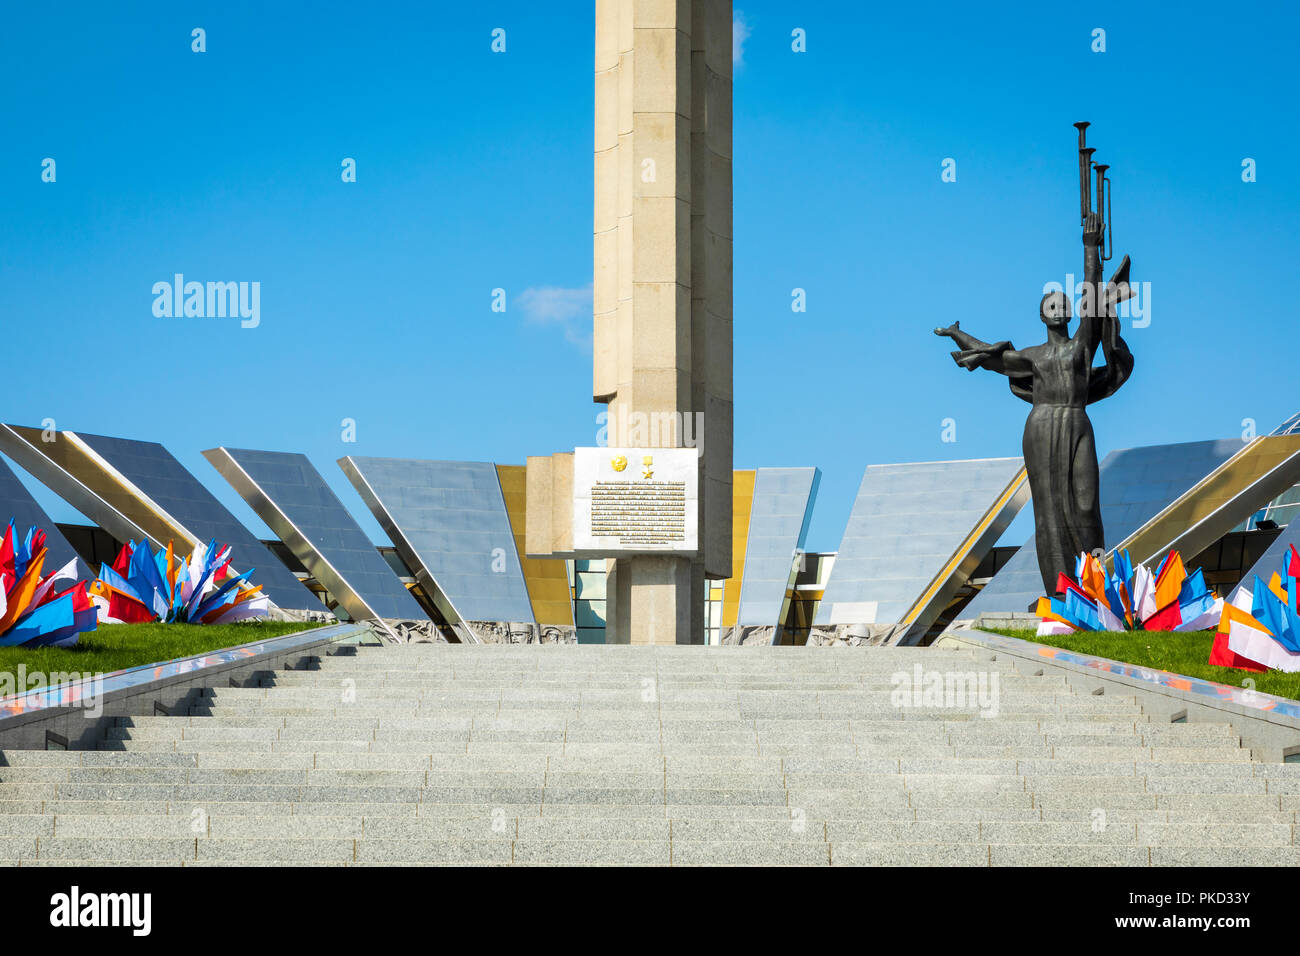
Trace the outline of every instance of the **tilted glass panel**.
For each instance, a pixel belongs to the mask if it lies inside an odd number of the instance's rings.
[[[30,447],[67,475],[81,483],[146,534],[157,544],[164,546],[168,540],[183,536],[182,529],[169,524],[126,486],[118,476],[106,471],[76,442],[57,432],[53,441],[46,441],[40,429],[24,426],[10,426],[14,432],[27,441]],[[103,522],[103,515],[87,514],[94,520]],[[53,487],[56,492],[65,496],[65,489]]]
[[[914,605],[1024,467],[1020,458],[877,465],[867,467],[816,617],[819,625],[835,623],[894,624]]]
[[[794,557],[806,528],[818,476],[817,469],[811,468],[761,468],[757,470],[748,524],[737,623],[741,625],[774,626],[780,623],[780,617]]]
[[[1242,449],[1241,439],[1226,439],[1141,447],[1117,450],[1106,456],[1100,467],[1100,495],[1106,545],[1112,547],[1170,504],[1191,487]],[[1035,542],[1032,535],[959,615],[960,619],[973,619],[984,613],[1023,613],[1043,594],[1043,584],[1038,567]]]
[[[165,511],[202,545],[214,540],[220,545],[231,545],[233,566],[240,571],[255,569],[251,579],[278,606],[289,609],[319,609],[320,602],[273,553],[209,492],[206,487],[159,443],[76,433],[77,437],[119,473]],[[105,492],[91,485],[108,499]]]
[[[463,620],[531,623],[535,618],[497,470],[492,463],[360,457],[353,456],[348,459],[420,563]],[[544,593],[545,600],[569,602],[567,576],[563,560],[554,560],[553,592]],[[566,612],[564,623],[572,623],[571,612]]]
[[[426,620],[427,616],[307,457],[300,454],[238,449],[223,449],[292,527],[277,529],[275,524],[284,522],[274,514],[261,514],[325,587],[335,590],[322,576],[320,561],[324,561],[365,605],[357,605],[345,594],[333,594],[355,619],[367,619],[366,607],[380,618]]]
[[[89,581],[94,576],[45,511],[30,493],[4,459],[0,459],[0,536],[4,533],[4,526],[12,519],[17,537],[25,536],[29,528],[36,527],[45,531],[48,551],[42,570],[43,574],[61,569],[69,560],[77,559],[77,579]]]
[[[1187,557],[1196,554],[1226,533],[1245,516],[1264,506],[1277,492],[1277,486],[1288,487],[1298,478],[1300,434],[1262,438],[1239,450],[1239,454],[1174,502],[1122,542],[1135,562],[1147,563],[1160,560],[1169,549],[1178,548]]]

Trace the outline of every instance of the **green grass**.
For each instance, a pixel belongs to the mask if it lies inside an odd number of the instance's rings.
[[[100,625],[95,631],[81,635],[79,643],[73,648],[38,648],[0,647],[0,675],[9,674],[7,680],[0,676],[0,686],[13,687],[17,666],[24,665],[28,676],[37,673],[48,675],[71,672],[103,674],[137,666],[157,663],[298,632],[320,626],[315,623],[251,621],[242,623],[219,625],[157,624],[122,624]]]
[[[1255,691],[1292,699],[1300,699],[1300,673],[1269,672],[1257,673],[1238,669],[1213,666],[1207,664],[1215,632],[1077,632],[1072,634],[1037,636],[1032,629],[989,629],[990,632],[1090,655],[1235,686],[1251,686],[1241,683],[1247,679],[1253,680]]]

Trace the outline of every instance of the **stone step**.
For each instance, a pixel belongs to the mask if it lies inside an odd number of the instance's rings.
[[[88,835],[84,828],[140,830],[142,835],[214,835],[214,826],[234,834],[275,829],[304,838],[314,835],[314,821],[321,821],[320,834],[333,835],[345,825],[358,836],[373,832],[375,820],[406,819],[464,833],[483,828],[493,833],[530,831],[546,821],[568,821],[560,828],[585,826],[585,821],[625,820],[698,827],[709,821],[723,820],[777,831],[793,827],[797,833],[850,824],[856,829],[880,823],[985,824],[1000,822],[1048,823],[1090,828],[1163,823],[1219,827],[1246,824],[1294,825],[1296,810],[1236,808],[1204,809],[1045,808],[988,806],[918,807],[873,804],[868,815],[859,808],[831,808],[812,816],[793,807],[675,807],[626,805],[615,808],[586,805],[515,805],[210,803],[199,806],[189,802],[143,801],[51,801],[6,802],[0,809],[0,836]]]
[[[322,750],[361,749],[439,753],[484,749],[553,754],[584,749],[591,753],[736,754],[760,750],[769,755],[798,755],[816,753],[837,757],[854,756],[859,749],[867,757],[903,755],[918,747],[949,754],[953,748],[942,734],[918,734],[909,738],[860,736],[850,728],[838,727],[800,733],[750,729],[715,733],[689,732],[669,727],[621,733],[600,729],[481,726],[470,729],[431,732],[422,728],[382,727],[329,728],[307,726],[290,728],[231,728],[229,734],[202,727],[169,733],[156,729],[109,728],[99,749],[133,749],[118,744],[156,744],[161,746],[133,748],[180,751],[210,749],[245,749],[251,752],[272,749]],[[1143,759],[1151,759],[1153,754],[1169,755],[1175,760],[1181,750],[1230,752],[1241,749],[1234,741],[1215,747],[1165,747],[1163,742],[1133,738],[1123,747],[1114,744],[1116,751],[1150,751]],[[1043,745],[1028,757],[1049,757],[1059,749]],[[1008,751],[1007,745],[995,746],[991,749]]]
[[[1121,798],[1129,794],[1145,797],[1205,794],[1275,796],[1266,785],[1278,783],[1264,779],[1172,778],[1160,780],[1133,778],[1038,777],[1032,790],[1023,789],[1031,778],[993,778],[997,783],[961,781],[954,777],[924,785],[881,782],[871,787],[795,788],[756,785],[724,787],[654,786],[601,786],[599,780],[580,784],[483,784],[452,775],[454,783],[404,786],[394,783],[370,783],[342,778],[316,783],[26,783],[0,784],[0,801],[63,800],[160,800],[192,802],[200,806],[213,802],[353,802],[534,804],[546,807],[567,804],[629,805],[678,807],[706,805],[792,807],[812,815],[874,803],[898,806],[977,806],[983,803],[1026,807],[1051,805],[1039,799],[1055,793],[1075,794],[1094,807],[1135,805]]]
[[[744,721],[762,720],[817,721],[853,721],[858,723],[967,722],[979,721],[990,728],[1001,726],[988,719],[1006,720],[1009,731],[1013,722],[1024,724],[1107,721],[1121,726],[1152,722],[1130,703],[1118,701],[1094,702],[1090,698],[1034,700],[1003,697],[994,705],[985,706],[975,701],[952,708],[900,708],[886,702],[825,702],[807,707],[790,705],[725,707],[632,702],[612,707],[607,701],[596,704],[503,706],[497,700],[456,707],[432,700],[414,705],[336,700],[315,704],[291,703],[276,699],[263,706],[194,707],[174,718],[227,719],[291,717],[327,719],[400,719],[433,722],[493,717],[565,720],[600,718],[613,720]]]
[[[112,740],[100,745],[109,752],[184,754],[326,754],[367,753],[422,754],[436,758],[462,755],[478,757],[509,756],[567,757],[600,760],[628,758],[682,760],[743,760],[764,757],[772,759],[899,759],[905,756],[937,757],[952,756],[998,759],[1019,755],[1021,750],[1003,748],[952,748],[942,744],[926,746],[918,744],[879,746],[864,741],[850,746],[783,747],[752,742],[737,745],[660,743],[638,745],[552,741],[543,743],[531,743],[471,740],[432,741],[380,740],[364,737],[342,740],[287,739],[260,741],[228,741],[218,738],[194,740]],[[1051,751],[1045,748],[1038,752],[1027,752],[1028,759],[1050,759]]]
[[[368,728],[396,726],[411,729],[453,727],[473,728],[475,722],[505,721],[523,725],[566,726],[569,722],[595,724],[625,721],[666,726],[704,726],[712,722],[741,721],[745,728],[771,728],[775,717],[741,718],[734,714],[702,718],[692,713],[664,712],[658,715],[630,716],[624,712],[587,710],[546,712],[482,711],[445,711],[435,714],[411,715],[340,708],[337,715],[314,712],[222,711],[209,714],[189,714],[166,718],[121,718],[118,727],[131,727],[142,721],[158,721],[153,726],[363,727]],[[1240,740],[1235,734],[1212,729],[1203,731],[1175,729],[1193,725],[1154,724],[1145,719],[1087,720],[1070,722],[1027,720],[1015,724],[985,721],[918,720],[887,717],[883,719],[849,719],[846,724],[861,739],[942,739],[951,744],[978,744],[1084,746],[1116,745],[1136,736],[1167,742],[1166,746],[1179,746],[1186,740],[1198,745]],[[817,727],[843,721],[842,715],[817,715],[807,720]]]
[[[903,682],[902,672],[856,675],[834,674],[801,679],[775,676],[768,678],[716,674],[689,679],[643,671],[614,677],[583,675],[550,680],[545,674],[513,679],[499,675],[480,678],[465,678],[460,675],[436,675],[427,677],[417,670],[397,676],[376,672],[374,677],[362,672],[302,672],[291,679],[261,677],[256,682],[213,688],[202,695],[227,700],[255,697],[261,692],[277,692],[292,696],[306,696],[372,689],[387,693],[462,696],[503,696],[512,698],[563,699],[580,694],[609,699],[650,694],[683,700],[733,700],[738,696],[777,698],[784,695],[818,695],[842,696],[861,692],[890,693]],[[960,689],[991,692],[994,677],[998,692],[1057,694],[1061,696],[1093,696],[1075,692],[1066,681],[984,672],[952,678],[952,693]]]
[[[648,682],[682,688],[714,689],[750,683],[764,686],[769,691],[806,689],[805,685],[852,685],[867,681],[887,686],[904,679],[916,683],[917,668],[905,664],[852,668],[842,667],[819,670],[751,669],[708,669],[678,670],[656,667],[543,670],[485,668],[479,669],[424,667],[417,664],[413,666],[396,665],[381,667],[363,665],[259,674],[255,679],[262,685],[335,683],[348,679],[401,680],[424,678],[426,682],[469,687],[480,686],[495,690],[576,685],[584,682],[641,688]],[[1069,687],[1069,682],[1060,676],[1031,676],[1009,668],[987,667],[966,662],[937,662],[923,667],[920,680],[951,682],[992,680]]]
[[[243,863],[368,864],[419,863],[550,865],[904,865],[982,866],[993,865],[1201,865],[1228,857],[1249,865],[1295,865],[1298,848],[1255,844],[1203,846],[1187,845],[1122,845],[1098,843],[897,843],[842,840],[695,840],[677,839],[579,840],[549,839],[544,837],[514,839],[269,839],[205,837],[188,838],[76,837],[0,839],[0,860],[46,864],[129,863]]]
[[[755,805],[718,804],[608,803],[601,805],[543,802],[539,798],[516,804],[497,799],[471,804],[404,801],[367,802],[370,794],[348,789],[340,800],[247,800],[181,799],[119,792],[114,800],[68,798],[44,790],[24,796],[21,790],[0,788],[0,803],[6,812],[25,814],[53,812],[87,813],[192,813],[196,808],[208,813],[257,814],[440,814],[488,815],[500,809],[508,815],[579,815],[726,816],[739,819],[785,817],[800,813],[807,819],[855,819],[882,814],[953,819],[1035,815],[1045,818],[1060,814],[1090,815],[1100,810],[1108,814],[1167,813],[1201,816],[1216,814],[1296,813],[1296,796],[1269,794],[1157,794],[1138,791],[1091,793],[1066,792],[1033,794],[1015,791],[968,793],[949,791],[807,791],[805,795],[822,795],[821,803]],[[494,799],[505,794],[488,794]]]
[[[671,711],[638,713],[600,711],[556,712],[504,711],[395,713],[367,713],[341,706],[336,714],[267,714],[254,711],[223,711],[209,715],[191,714],[168,717],[119,717],[113,728],[178,731],[190,728],[298,728],[307,727],[351,729],[399,728],[407,730],[469,730],[474,728],[509,727],[581,730],[599,728],[637,732],[652,728],[686,731],[714,729],[729,731],[797,731],[822,732],[837,728],[849,728],[864,736],[899,737],[951,734],[954,740],[974,743],[984,741],[1043,742],[1047,735],[1026,730],[1010,736],[982,719],[977,726],[957,732],[941,721],[849,719],[837,714],[812,715],[801,719],[778,716],[743,716],[732,713],[701,715]],[[1173,740],[1236,740],[1230,735],[1211,733],[1197,735],[1153,733],[1145,723],[1139,732],[1128,722],[1123,730],[1099,729],[1092,737],[1121,736],[1140,732]],[[1090,724],[1080,723],[1078,729],[1090,729]],[[1081,733],[1070,736],[1088,737]]]
[[[258,785],[444,787],[462,781],[475,786],[564,786],[700,788],[731,787],[742,789],[785,787],[794,790],[842,790],[919,789],[931,787],[1029,790],[1075,788],[1110,780],[1124,780],[1127,787],[1141,789],[1143,780],[1153,790],[1181,781],[1214,779],[1216,786],[1238,786],[1243,793],[1271,782],[1270,793],[1290,792],[1300,781],[1296,774],[1256,774],[1257,764],[1237,760],[1214,763],[1207,758],[1192,764],[1146,760],[1115,762],[1053,760],[964,760],[957,758],[907,758],[861,761],[851,770],[784,769],[774,762],[763,770],[714,771],[650,765],[640,761],[615,769],[585,760],[580,769],[572,762],[549,766],[549,761],[492,770],[472,768],[459,761],[442,761],[434,768],[431,755],[413,766],[388,761],[377,766],[355,766],[341,760],[331,767],[300,761],[290,767],[271,760],[260,766],[249,766],[250,760],[229,759],[226,766],[50,766],[0,767],[0,784],[77,784]]]
[[[630,734],[660,730],[673,733],[782,733],[805,736],[857,730],[859,722],[839,716],[798,720],[773,717],[718,719],[695,719],[658,714],[610,719],[581,716],[576,719],[532,713],[475,717],[448,717],[444,715],[390,716],[361,715],[341,707],[334,714],[257,716],[249,722],[239,717],[223,717],[206,723],[203,717],[149,718],[124,718],[124,723],[109,729],[108,739],[159,737],[199,736],[208,733],[231,739],[258,739],[258,732],[293,731],[316,729],[333,732],[316,734],[322,738],[358,730],[394,730],[444,735],[501,730],[546,732],[553,731],[607,736],[625,731]],[[895,720],[895,733],[934,734],[936,725],[951,718],[951,710],[941,714],[923,715],[914,713],[911,720]],[[1087,721],[1091,714],[1064,711],[1050,714],[1025,712],[1036,719]]]
[[[640,696],[647,690],[645,674],[631,674],[623,677],[595,674],[559,678],[510,680],[491,676],[468,678],[450,674],[428,677],[412,671],[376,672],[360,670],[347,672],[301,672],[281,674],[254,687],[218,688],[208,695],[216,699],[240,699],[240,691],[272,690],[299,693],[337,693],[342,689],[388,693],[434,695],[441,693],[490,693],[542,699],[563,699],[575,694],[612,692]],[[653,678],[653,689],[658,696],[680,699],[733,700],[748,693],[756,694],[861,692],[867,690],[889,693],[898,685],[896,675],[881,673],[851,679],[841,675],[830,675],[813,680],[777,679],[758,682],[727,675],[713,675],[706,681],[689,681],[672,678]],[[1046,678],[1007,673],[997,675],[999,692],[1038,693],[1076,696],[1064,677]],[[750,683],[762,683],[763,688],[746,689]]]
[[[11,766],[0,766],[0,780],[12,781],[89,779],[86,774],[70,775],[70,771],[126,769],[339,770],[466,772],[485,771],[542,773],[628,771],[675,774],[708,771],[718,766],[717,756],[632,751],[592,756],[520,753],[429,753],[426,748],[414,752],[202,750],[190,752],[162,751],[11,752],[7,757]],[[991,756],[969,757],[942,747],[919,755],[914,747],[884,756],[861,744],[857,755],[839,758],[816,756],[734,756],[725,762],[730,773],[784,775],[787,780],[800,780],[806,774],[843,775],[854,778],[869,774],[928,773],[986,773],[1029,775],[1058,773],[1128,775],[1166,775],[1177,761],[1148,759],[1104,760],[1112,753],[1126,755],[1118,748],[1104,748],[1087,759]],[[1235,758],[1236,750],[1228,750],[1226,760],[1213,760],[1218,751],[1197,755],[1198,771],[1216,774],[1286,778],[1300,777],[1300,765],[1253,763]],[[31,770],[55,772],[32,775]]]
[[[260,674],[257,679],[264,682],[326,680],[355,676],[376,678],[407,679],[418,676],[434,681],[466,680],[487,683],[499,687],[522,683],[569,682],[579,680],[622,681],[638,685],[647,677],[689,686],[714,686],[731,681],[751,681],[794,687],[807,682],[841,683],[862,680],[891,680],[900,674],[916,681],[917,667],[908,663],[881,662],[835,667],[706,667],[677,668],[651,662],[647,665],[598,665],[563,668],[533,668],[448,666],[426,660],[367,663],[362,659],[356,663],[339,664],[329,663],[319,668]],[[1063,675],[1037,676],[1008,667],[990,666],[965,660],[936,660],[921,667],[922,681],[937,673],[944,681],[994,675],[1022,681],[1060,682]]]
[[[483,722],[471,728],[431,730],[427,728],[386,725],[345,724],[332,729],[333,736],[322,738],[332,728],[311,723],[284,727],[242,727],[220,728],[192,725],[170,733],[161,728],[112,728],[103,744],[115,746],[117,741],[159,741],[180,746],[214,741],[237,746],[246,742],[249,753],[275,746],[299,748],[318,742],[322,751],[339,749],[335,744],[361,741],[395,747],[405,743],[427,745],[426,753],[440,753],[486,743],[518,744],[520,753],[558,751],[566,747],[588,747],[616,754],[621,747],[633,756],[659,752],[719,752],[722,748],[735,751],[780,745],[789,747],[859,749],[863,758],[903,755],[918,747],[949,754],[955,748],[942,733],[915,733],[904,735],[863,734],[850,727],[829,726],[813,730],[760,728],[722,729],[710,735],[706,729],[667,724],[636,729],[582,725],[555,727]],[[1165,738],[1130,737],[1101,746],[1059,747],[1042,744],[1034,748],[971,744],[964,748],[1028,753],[1031,758],[1052,757],[1063,760],[1151,760],[1156,761],[1249,760],[1249,752],[1231,738],[1189,740],[1172,747]]]
[[[842,844],[831,847],[832,866],[1018,866],[1022,867],[1133,866],[1164,866],[1171,867],[1222,866],[1224,854],[1223,850],[1174,847],[1139,848],[1083,846],[1038,848],[1021,846],[990,847]],[[54,860],[12,860],[20,867],[98,868],[103,867],[216,867],[283,866],[275,861],[196,860]],[[1298,858],[1287,849],[1258,848],[1237,848],[1231,852],[1234,866],[1295,866]],[[550,865],[542,863],[446,860],[442,861],[402,861],[405,866],[467,866]],[[312,866],[392,867],[391,861],[312,862]],[[707,865],[677,862],[671,865]]]

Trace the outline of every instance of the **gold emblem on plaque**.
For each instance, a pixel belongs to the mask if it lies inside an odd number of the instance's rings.
[[[653,475],[652,464],[653,460],[651,455],[645,455],[643,458],[643,477],[647,479],[651,478]]]
[[[615,472],[623,472],[627,466],[628,462],[626,457],[622,455],[618,455],[611,458],[611,466]]]

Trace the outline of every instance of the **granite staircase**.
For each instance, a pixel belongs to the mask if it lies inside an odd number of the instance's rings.
[[[120,718],[96,752],[7,751],[0,755],[0,862],[12,865],[607,865],[1290,865],[1297,862],[1295,827],[1300,798],[1300,765],[1254,763],[1228,723],[1171,724],[1144,712],[1134,696],[1077,694],[1061,676],[1030,676],[962,649],[570,646],[516,647],[425,644],[362,649],[322,659],[317,670],[275,672],[256,686],[205,690],[185,715]]]

